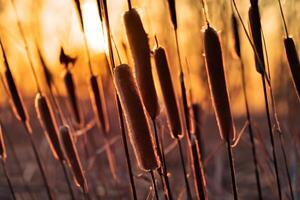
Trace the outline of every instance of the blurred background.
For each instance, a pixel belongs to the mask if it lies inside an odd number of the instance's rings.
[[[75,5],[72,0],[55,1],[51,0],[15,0],[18,15],[21,21],[39,79],[43,89],[47,92],[37,53],[37,44],[41,50],[47,65],[52,73],[59,88],[62,106],[65,102],[66,92],[61,78],[65,67],[59,63],[59,57],[61,46],[66,53],[78,59],[72,70],[86,123],[93,119],[89,97],[88,82],[89,75],[86,52],[84,48],[84,42]],[[284,33],[277,0],[266,0],[260,2],[262,26],[265,36],[276,106],[281,127],[286,135],[286,141],[295,192],[300,194],[299,181],[299,159],[300,107],[291,78],[283,43]],[[205,25],[200,0],[176,0],[180,52],[183,59],[187,87],[191,89],[194,101],[202,106],[201,127],[205,152],[210,155],[221,142],[210,99],[203,56],[203,34],[202,29]],[[245,122],[245,107],[241,84],[241,67],[240,62],[234,51],[234,45],[230,19],[232,11],[231,1],[223,0],[206,0],[212,26],[219,31],[222,44],[227,84],[237,132],[242,128]],[[0,35],[14,78],[31,116],[37,130],[41,129],[37,123],[33,103],[36,87],[26,55],[23,41],[20,35],[11,1],[7,0],[0,0]],[[118,128],[117,117],[112,95],[113,87],[109,78],[109,69],[105,55],[108,51],[107,43],[101,25],[96,0],[81,0],[84,23],[94,71],[102,76],[104,80],[104,89],[107,94],[108,105],[113,132],[110,137],[115,142],[114,148],[118,157],[123,154],[118,136]],[[176,50],[175,37],[166,0],[132,0],[133,7],[137,8],[142,18],[143,24],[148,35],[150,47],[155,48],[154,34],[158,37],[159,44],[166,48],[171,69],[174,80],[178,78],[179,68]],[[253,51],[240,25],[242,57],[245,64],[248,98],[251,112],[257,131],[261,132],[262,137],[266,137],[265,143],[269,143],[262,88],[260,75],[255,71]],[[227,184],[230,180],[220,167],[227,162],[224,149],[219,150],[206,164],[209,195],[212,199],[230,199],[230,188]],[[122,61],[133,66],[133,61],[131,57],[123,22],[123,14],[128,8],[125,0],[109,0],[108,6],[113,38]],[[0,89],[1,119],[17,146],[20,159],[27,163],[25,172],[28,181],[35,180],[33,176],[35,169],[23,154],[26,144],[18,133],[22,131],[22,127],[17,125],[10,108],[2,83]],[[240,192],[242,199],[251,199],[251,188],[254,188],[254,179],[247,163],[247,159],[251,159],[248,134],[236,149],[236,163]],[[283,8],[289,31],[298,47],[300,43],[300,30],[299,26],[300,16],[300,0],[283,0]],[[119,199],[119,191],[123,191],[125,200],[127,195],[126,183],[121,184],[122,189],[106,191],[114,183],[108,182],[98,188],[100,196],[106,199]],[[238,0],[237,4],[244,22],[248,29],[248,16],[249,0]],[[50,163],[54,161],[49,154],[47,145],[41,133],[36,131],[40,142],[41,152]],[[265,199],[273,199],[272,184],[265,180],[264,188],[272,194]],[[1,181],[1,198],[6,186],[5,180]],[[13,161],[9,161],[12,171],[12,176],[18,173],[14,168]],[[119,161],[119,168],[126,174],[125,164]],[[58,198],[66,199],[58,187]],[[99,181],[106,176],[108,169],[104,169]],[[33,189],[39,194],[39,180]],[[175,87],[179,95],[180,92],[178,82],[174,81]],[[55,175],[55,170],[48,166],[49,173]],[[51,184],[60,185],[54,178]],[[1,61],[0,70],[4,70],[3,64]],[[120,63],[116,57],[116,64]],[[98,136],[100,142],[102,136]],[[171,155],[169,162],[172,162]]]

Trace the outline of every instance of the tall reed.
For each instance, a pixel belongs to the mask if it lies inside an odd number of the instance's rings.
[[[235,52],[238,57],[240,60],[241,66],[241,70],[242,84],[244,100],[246,111],[247,120],[249,123],[248,129],[249,133],[249,136],[251,144],[252,155],[253,159],[256,182],[256,185],[258,193],[258,198],[261,200],[263,199],[262,194],[262,189],[259,170],[257,160],[257,150],[254,141],[254,135],[252,125],[252,121],[249,108],[247,92],[246,86],[247,88],[246,81],[246,74],[243,62],[241,55],[240,39],[239,32],[239,26],[238,21],[235,15],[232,13],[231,19],[232,24],[232,28],[234,36]]]
[[[280,183],[278,165],[277,161],[277,157],[275,149],[275,142],[272,130],[272,124],[270,116],[269,106],[267,93],[266,88],[266,81],[264,76],[265,72],[265,65],[263,48],[261,24],[260,15],[258,4],[258,0],[251,0],[251,5],[248,11],[248,14],[250,26],[250,30],[253,41],[255,48],[256,53],[257,51],[257,56],[255,56],[255,63],[256,69],[261,75],[262,83],[263,87],[264,95],[265,106],[268,124],[269,133],[271,141],[273,160],[274,158],[275,176],[276,180],[279,199],[282,199],[282,193]]]

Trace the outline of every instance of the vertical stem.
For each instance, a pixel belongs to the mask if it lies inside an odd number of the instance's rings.
[[[280,183],[279,176],[277,161],[277,158],[275,150],[275,144],[272,129],[270,114],[269,109],[267,93],[266,88],[266,83],[264,77],[264,75],[262,75],[262,80],[264,95],[265,102],[265,106],[267,117],[269,132],[270,137],[271,141],[272,153],[274,161],[275,173],[276,178],[277,186],[279,197],[280,200],[282,199],[282,195]]]
[[[164,153],[161,149],[158,136],[156,124],[155,119],[152,119],[152,121],[154,129],[155,140],[158,153],[160,161],[162,165],[163,166],[159,168],[158,171],[161,177],[164,189],[164,191],[165,199],[169,199],[169,200],[173,199],[172,196],[169,180],[167,174],[167,168],[165,160]]]
[[[152,169],[150,172],[151,177],[154,190],[155,195],[157,200],[159,200],[159,196],[155,181],[154,173]]]
[[[68,174],[67,169],[65,163],[65,161],[59,160],[60,163],[63,170],[64,175],[66,180],[69,192],[72,200],[75,200],[75,196],[73,191],[72,188],[71,182],[69,177]]]
[[[280,144],[284,159],[285,167],[286,172],[288,180],[289,188],[292,200],[294,200],[295,199],[293,191],[292,183],[291,178],[289,171],[289,168],[287,164],[288,163],[287,160],[286,152],[284,146],[283,135],[282,133],[278,133],[280,134]]]
[[[234,198],[234,200],[238,200],[238,196],[237,187],[235,174],[234,163],[233,159],[231,145],[230,146],[230,141],[228,138],[226,143],[227,147],[228,155],[230,167],[231,172],[232,186]]]
[[[132,168],[130,159],[129,155],[129,151],[128,147],[127,140],[125,132],[125,127],[124,123],[123,114],[119,98],[117,95],[117,108],[119,113],[119,117],[121,128],[122,139],[124,147],[126,157],[126,161],[129,175],[130,180],[130,184],[132,192],[133,198],[135,200],[137,200],[137,195],[134,181]]]
[[[128,8],[130,11],[132,8],[131,0],[127,0]]]
[[[183,149],[182,144],[180,139],[177,139],[179,150],[181,163],[183,170],[184,174],[185,188],[186,186],[187,195],[187,199],[189,200],[193,199],[192,198],[190,187],[188,181],[187,175],[187,171],[186,168],[183,154],[183,150],[181,149]]]
[[[4,174],[8,184],[13,200],[16,200],[16,197],[14,189],[7,171],[5,162],[2,156],[0,156],[2,166]]]
[[[36,160],[41,173],[43,182],[45,187],[46,187],[47,197],[48,195],[49,200],[54,200],[51,194],[50,188],[45,172],[43,168],[42,163],[39,156],[36,146],[33,140],[32,134],[27,124],[23,123],[26,130],[28,134],[31,146],[34,153],[35,158]]]
[[[252,127],[252,123],[249,108],[247,95],[246,86],[246,79],[244,65],[242,59],[241,61],[242,80],[242,85],[243,89],[244,99],[246,110],[247,119],[249,123],[248,130],[249,130],[249,134],[251,145],[251,147],[253,159],[255,170],[255,175],[257,188],[259,200],[263,200],[262,193],[260,178],[259,171],[257,159],[256,149],[254,140],[254,136]]]

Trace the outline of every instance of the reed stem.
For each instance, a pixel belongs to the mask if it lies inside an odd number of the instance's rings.
[[[234,166],[234,162],[233,158],[231,145],[230,143],[230,139],[227,139],[226,145],[227,145],[228,156],[229,160],[230,168],[231,172],[232,186],[234,198],[234,200],[238,200],[238,194],[237,189],[236,178]]]
[[[180,155],[180,159],[184,174],[185,188],[186,186],[187,198],[189,200],[193,199],[192,198],[191,190],[188,182],[187,172],[184,159],[183,153],[183,149],[182,144],[180,139],[177,139],[179,150]]]
[[[151,170],[150,173],[151,177],[154,190],[155,195],[157,200],[159,200],[159,197],[158,190],[156,186],[155,178],[153,170]]]
[[[68,175],[67,168],[65,164],[65,161],[61,160],[59,161],[63,170],[64,175],[66,180],[69,192],[72,200],[75,200],[76,199],[74,193],[72,189],[72,187],[70,179]]]
[[[158,167],[158,171],[161,177],[164,189],[164,191],[165,199],[169,199],[169,200],[173,199],[169,181],[167,174],[167,168],[164,155],[163,155],[164,153],[161,148],[159,141],[158,133],[157,132],[157,128],[156,124],[155,119],[152,119],[152,123],[153,123],[155,139],[158,155],[162,166],[159,169]]]
[[[11,180],[9,176],[6,168],[6,164],[2,156],[0,156],[1,163],[5,177],[7,181],[9,188],[10,191],[12,196],[13,200],[16,200],[16,195],[14,190],[13,187]]]
[[[272,126],[271,121],[269,107],[268,102],[268,98],[266,88],[266,82],[263,75],[261,76],[262,80],[264,95],[265,106],[267,117],[269,133],[271,141],[271,145],[273,158],[274,159],[273,161],[275,169],[275,174],[276,178],[277,186],[279,197],[280,200],[282,199],[282,195],[280,183],[279,176],[277,161],[277,158],[275,150],[275,144],[272,130]]]
[[[259,199],[261,200],[263,199],[261,186],[259,170],[258,165],[256,149],[254,139],[254,135],[252,125],[252,120],[250,114],[249,106],[248,102],[246,86],[246,78],[244,65],[242,60],[240,57],[241,64],[242,80],[242,84],[244,99],[244,104],[245,102],[247,120],[249,123],[248,128],[251,145],[251,147],[253,159],[255,169],[255,173],[256,183],[258,194]]]
[[[50,200],[54,200],[51,194],[51,192],[49,184],[47,179],[46,174],[43,168],[41,160],[39,156],[38,151],[34,142],[31,131],[27,124],[25,123],[23,123],[24,127],[28,134],[31,146],[34,153],[35,158],[36,160],[41,173],[43,182],[46,189],[47,195],[49,199]]]

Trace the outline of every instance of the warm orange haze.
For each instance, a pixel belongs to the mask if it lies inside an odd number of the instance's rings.
[[[296,0],[228,0],[215,1],[211,0],[62,0],[58,1],[44,0],[0,0],[0,77],[0,189],[0,199],[73,199],[135,199],[180,200],[237,199],[300,199],[300,169],[298,165],[300,158],[300,74],[299,52],[300,44],[299,13],[300,3]]]

